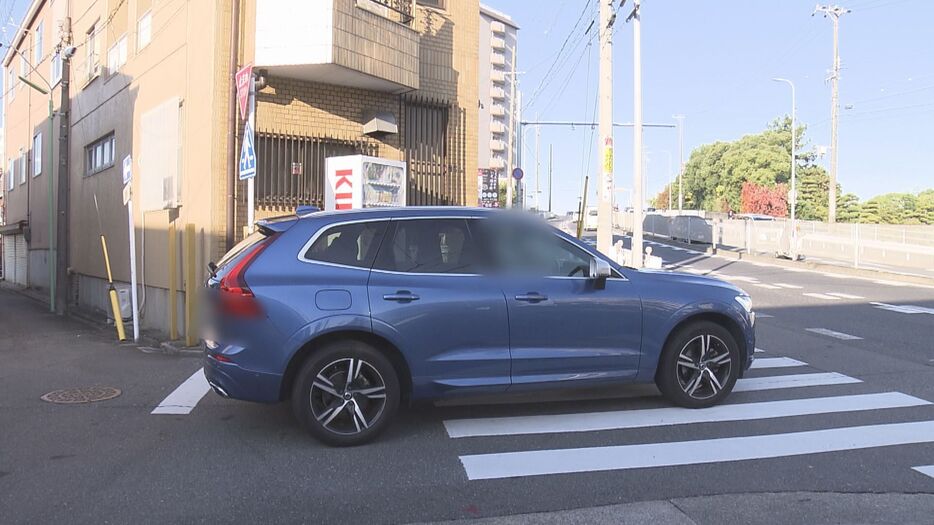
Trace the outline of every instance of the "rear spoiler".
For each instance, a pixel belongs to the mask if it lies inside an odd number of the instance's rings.
[[[296,223],[299,219],[320,211],[320,208],[308,205],[299,205],[296,209],[294,214],[270,218],[262,220],[256,222],[256,226],[259,231],[265,235],[269,236],[275,233],[280,233],[287,230]]]

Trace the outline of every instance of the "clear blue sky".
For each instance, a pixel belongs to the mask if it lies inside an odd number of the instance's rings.
[[[830,145],[830,83],[825,81],[832,63],[832,21],[812,14],[816,0],[644,0],[642,9],[644,117],[646,122],[673,123],[672,114],[685,114],[685,160],[694,146],[761,131],[773,119],[790,112],[790,88],[769,79],[782,76],[796,82],[799,120],[808,126],[807,138],[812,145]],[[845,190],[865,199],[881,193],[934,188],[934,37],[929,26],[934,18],[934,0],[844,0],[838,4],[853,10],[841,19],[840,41],[842,70],[840,86],[839,181]],[[519,67],[526,108],[522,119],[591,120],[596,96],[598,47],[595,42],[589,51],[572,36],[570,58],[549,75],[554,80],[530,101],[588,0],[485,0],[486,4],[510,14],[520,26]],[[547,205],[547,148],[554,144],[555,171],[554,208],[559,211],[576,208],[584,171],[596,140],[589,129],[541,129],[543,207]],[[614,120],[631,121],[633,113],[632,86],[632,29],[624,20],[633,2],[629,0],[620,12],[614,39]],[[646,129],[648,196],[654,196],[668,180],[667,150],[672,156],[672,172],[677,170],[677,133],[672,129]],[[632,187],[632,132],[626,128],[616,128],[616,187]],[[525,139],[527,180],[534,191],[534,132],[529,130]],[[597,0],[590,0],[579,33],[597,15]],[[629,194],[619,193],[620,204],[628,205]],[[588,162],[591,176],[597,167],[595,159]],[[590,200],[596,195],[592,178]],[[827,167],[829,155],[820,161]]]

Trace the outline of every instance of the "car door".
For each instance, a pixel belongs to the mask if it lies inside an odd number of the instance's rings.
[[[374,331],[388,333],[405,355],[412,375],[414,393],[418,396],[434,396],[463,391],[493,392],[505,390],[510,383],[509,335],[505,300],[498,284],[480,273],[480,253],[466,218],[427,218],[393,219],[370,274],[368,289]]]
[[[642,308],[640,299],[631,283],[616,272],[603,285],[589,276],[592,256],[548,226],[538,227],[519,221],[485,228],[484,239],[493,244],[488,248],[502,273],[499,280],[505,296],[509,318],[510,351],[512,359],[512,390],[528,385],[584,381],[613,382],[634,377],[638,371],[641,349]]]

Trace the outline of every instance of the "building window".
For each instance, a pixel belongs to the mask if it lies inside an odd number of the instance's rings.
[[[445,0],[415,0],[418,5],[440,9],[444,9]]]
[[[20,179],[20,183],[21,185],[26,183],[26,176],[27,178],[26,171],[26,156],[24,150],[20,147],[19,154],[19,159],[20,167],[19,165]]]
[[[108,72],[112,74],[118,71],[127,61],[127,36],[124,35],[112,46],[108,52]]]
[[[42,170],[42,133],[38,132],[34,137],[33,142],[32,154],[33,170],[33,176],[35,177],[41,174]]]
[[[43,24],[41,21],[36,28],[34,38],[33,62],[34,66],[38,66],[41,63],[43,55]]]
[[[52,57],[50,65],[51,70],[50,75],[51,83],[54,85],[60,82],[62,74],[62,58],[60,53],[55,53]]]
[[[141,50],[149,44],[151,40],[152,16],[152,10],[148,11],[139,18],[137,26],[137,51]]]
[[[111,133],[86,146],[86,176],[90,176],[113,166],[114,162],[115,136]]]
[[[15,187],[14,181],[15,179],[15,163],[14,159],[8,159],[8,167],[6,175],[5,173],[8,183],[8,190],[13,191]]]
[[[87,79],[89,82],[100,74],[100,60],[99,39],[97,36],[97,29],[96,24],[90,27],[86,34],[86,43],[85,41],[86,55]]]
[[[20,57],[19,66],[20,64],[19,71],[19,75],[25,78],[27,77],[28,73],[26,60],[22,54]]]

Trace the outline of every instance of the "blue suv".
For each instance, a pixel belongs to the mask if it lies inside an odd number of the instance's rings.
[[[493,210],[447,207],[410,207],[310,213],[260,221],[256,230],[214,266],[208,283],[205,343],[205,375],[216,392],[224,397],[261,402],[291,401],[295,416],[310,433],[330,445],[353,445],[369,441],[386,428],[401,402],[471,394],[522,391],[654,381],[670,402],[690,408],[710,407],[726,397],[754,357],[754,317],[749,296],[735,286],[715,279],[677,273],[625,268],[539,219]]]

